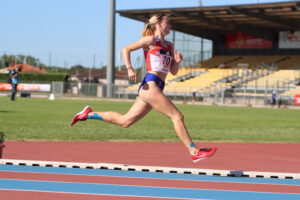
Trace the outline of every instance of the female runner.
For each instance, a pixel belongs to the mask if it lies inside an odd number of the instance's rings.
[[[71,122],[71,126],[75,124],[76,122],[88,119],[93,119],[100,120],[122,126],[122,127],[127,128],[142,118],[153,109],[152,108],[156,110],[169,118],[173,123],[174,128],[177,134],[189,152],[194,163],[210,157],[216,152],[217,148],[213,148],[202,150],[198,150],[196,146],[192,141],[185,125],[183,115],[168,98],[164,95],[163,91],[166,77],[169,71],[172,75],[176,75],[179,68],[179,64],[183,59],[182,54],[173,49],[173,44],[165,40],[165,36],[170,33],[171,25],[168,16],[159,14],[156,14],[151,17],[143,30],[143,37],[138,41],[123,48],[122,52],[128,72],[129,80],[136,81],[137,79],[136,73],[132,67],[130,56],[130,52],[143,48],[148,72],[139,87],[138,92],[139,96],[127,113],[123,115],[119,113],[110,111],[104,112],[95,112],[87,105],[82,111],[75,115]]]

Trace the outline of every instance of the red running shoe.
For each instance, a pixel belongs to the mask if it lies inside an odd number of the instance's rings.
[[[78,121],[82,121],[87,119],[88,113],[93,112],[93,110],[88,106],[86,106],[83,110],[75,115],[72,120],[70,125],[72,126]]]
[[[197,162],[208,158],[212,156],[217,150],[217,149],[215,146],[214,148],[204,149],[200,149],[196,155],[192,155],[192,158],[193,162]]]

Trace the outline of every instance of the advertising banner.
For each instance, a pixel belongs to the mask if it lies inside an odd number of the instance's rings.
[[[18,84],[17,89],[17,90],[22,91],[28,91],[45,92],[50,92],[51,90],[51,85],[49,84],[29,84],[23,83],[25,84],[20,83],[22,84]],[[0,91],[12,90],[11,89],[11,84],[7,83],[0,83]]]
[[[294,104],[296,105],[300,105],[300,94],[296,94],[294,98]]]
[[[226,48],[229,49],[248,49],[267,48],[272,48],[272,41],[259,38],[247,34],[241,33],[228,33],[230,34],[226,34]]]
[[[287,31],[285,32],[280,32],[279,35],[279,48],[283,48],[292,49],[299,48],[300,50],[300,31]]]

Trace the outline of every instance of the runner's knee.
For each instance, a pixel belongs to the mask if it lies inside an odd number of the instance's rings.
[[[122,126],[124,128],[128,128],[133,124],[127,123],[123,123]]]
[[[124,120],[119,124],[124,128],[129,128],[134,122],[130,120]]]
[[[171,120],[174,121],[183,121],[184,120],[184,116],[181,112],[177,112],[171,116]]]

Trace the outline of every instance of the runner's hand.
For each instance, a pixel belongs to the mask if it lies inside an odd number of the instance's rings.
[[[174,60],[176,63],[180,63],[183,59],[183,57],[181,53],[176,51],[175,49],[174,52]]]
[[[129,80],[130,80],[134,82],[136,82],[137,78],[135,71],[134,72],[133,68],[129,68],[128,70],[128,74]]]

